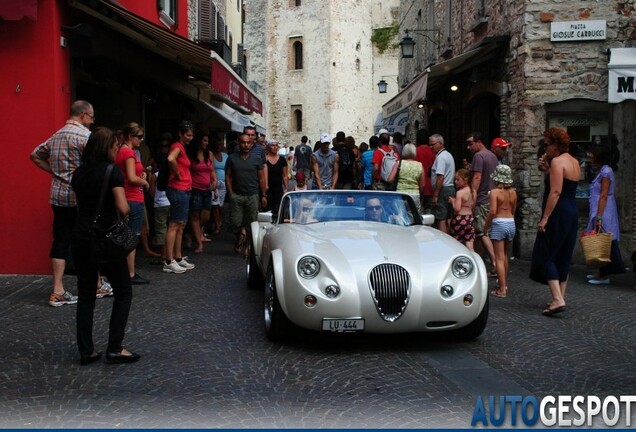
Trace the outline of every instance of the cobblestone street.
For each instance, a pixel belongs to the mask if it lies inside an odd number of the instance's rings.
[[[7,428],[360,428],[410,428],[469,427],[476,395],[524,394],[539,397],[551,394],[608,395],[633,394],[636,387],[636,319],[636,293],[632,271],[614,278],[612,286],[593,286],[585,283],[586,268],[577,264],[573,269],[566,313],[550,318],[540,315],[549,296],[548,289],[528,280],[528,261],[511,260],[510,298],[491,298],[490,320],[483,336],[467,344],[446,340],[442,337],[406,336],[336,335],[307,333],[285,344],[272,344],[263,336],[261,292],[246,289],[243,262],[233,251],[230,235],[224,234],[207,244],[204,254],[189,254],[197,268],[182,275],[164,274],[154,258],[139,257],[139,274],[152,280],[150,285],[135,287],[125,346],[143,355],[139,363],[115,366],[100,362],[80,368],[75,345],[75,306],[48,307],[51,276],[0,276],[0,309],[3,369],[0,373],[0,427]],[[95,345],[103,352],[106,344],[111,298],[96,301]],[[65,284],[76,293],[74,276],[66,276]]]

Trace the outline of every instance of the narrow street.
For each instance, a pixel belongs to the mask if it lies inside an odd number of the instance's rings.
[[[75,305],[52,308],[47,305],[51,276],[0,276],[0,331],[2,343],[0,382],[0,428],[435,428],[470,427],[476,395],[598,395],[633,394],[636,383],[636,319],[636,293],[632,271],[614,278],[612,286],[593,286],[585,283],[586,268],[577,264],[573,269],[566,313],[547,318],[540,314],[549,296],[547,288],[528,280],[528,261],[511,260],[510,298],[490,298],[490,320],[483,336],[472,342],[455,342],[439,336],[402,335],[398,336],[307,334],[283,344],[269,343],[262,329],[262,294],[246,288],[243,261],[233,252],[231,235],[224,233],[207,244],[204,254],[189,254],[197,268],[183,275],[163,274],[155,258],[139,257],[139,273],[152,281],[150,285],[134,287],[134,299],[124,346],[143,355],[139,363],[115,366],[100,362],[80,368],[75,347]],[[95,341],[99,350],[105,350],[111,298],[96,301]],[[67,288],[76,292],[74,276],[65,277]]]

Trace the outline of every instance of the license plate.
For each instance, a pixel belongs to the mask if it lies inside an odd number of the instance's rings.
[[[365,323],[364,319],[322,319],[322,331],[339,332],[353,332],[364,331]]]

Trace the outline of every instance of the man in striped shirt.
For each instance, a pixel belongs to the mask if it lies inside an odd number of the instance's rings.
[[[86,145],[90,132],[89,127],[95,120],[93,105],[85,101],[79,100],[72,103],[70,116],[65,125],[48,139],[33,150],[30,157],[37,167],[53,175],[50,190],[49,201],[53,210],[53,242],[49,256],[52,260],[53,278],[53,290],[48,301],[51,306],[58,306],[77,303],[77,297],[66,291],[63,285],[63,278],[65,267],[65,260],[68,256],[72,231],[74,226],[77,212],[76,198],[71,186],[72,174],[79,165],[82,153]]]

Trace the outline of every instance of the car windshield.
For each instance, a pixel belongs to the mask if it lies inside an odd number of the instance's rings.
[[[407,226],[421,224],[421,221],[411,197],[407,194],[366,191],[305,191],[288,193],[284,196],[279,214],[279,223],[309,224],[323,222],[348,221],[365,221]]]

